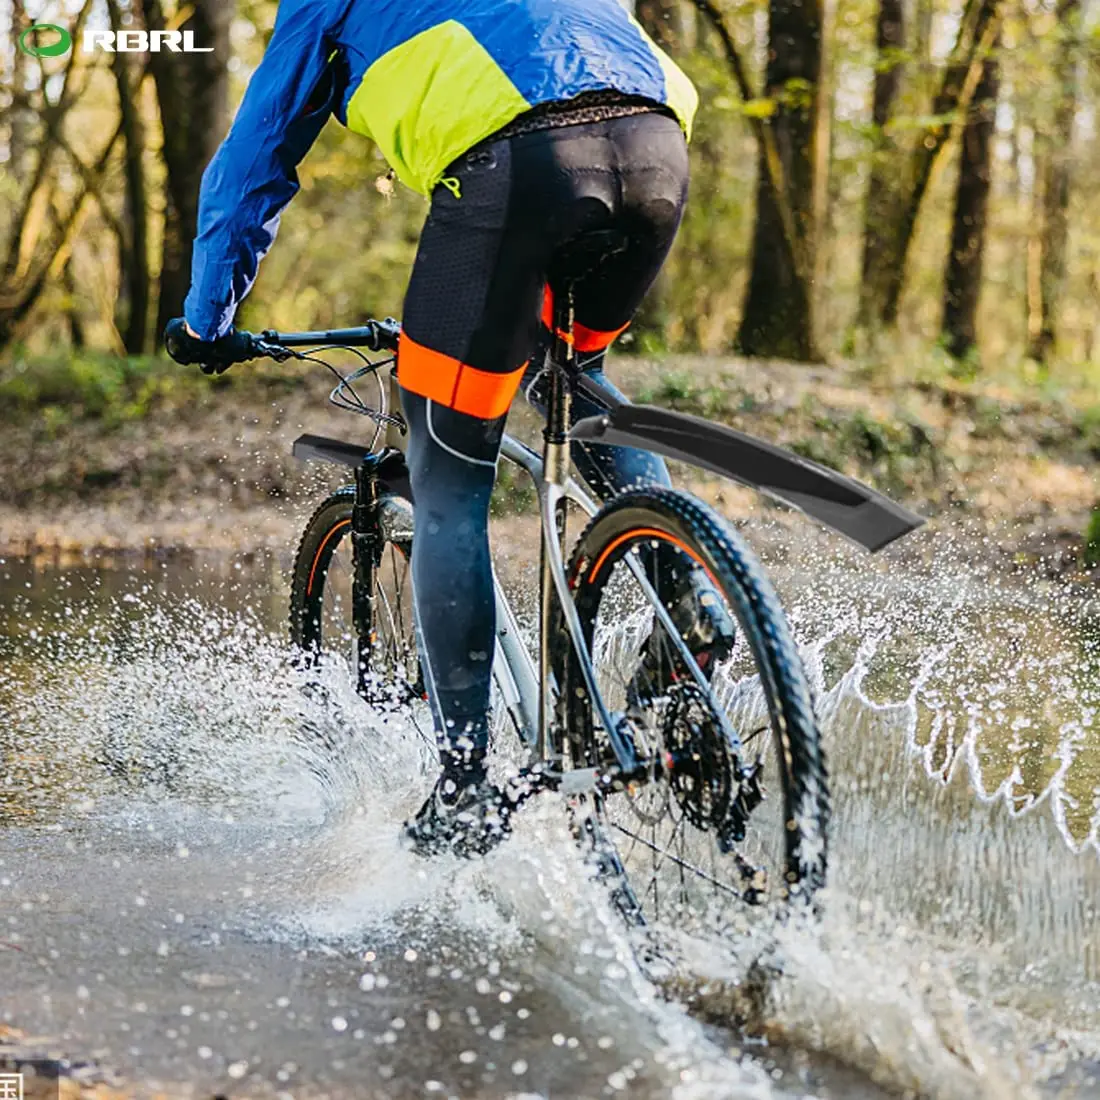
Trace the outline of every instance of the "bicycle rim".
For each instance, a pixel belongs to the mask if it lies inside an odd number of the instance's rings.
[[[642,491],[633,502],[619,500],[594,520],[581,540],[572,568],[577,604],[590,645],[599,690],[610,714],[650,766],[645,780],[601,797],[595,806],[602,833],[614,849],[646,922],[719,924],[744,907],[779,906],[817,886],[824,873],[825,779],[808,690],[778,602],[751,555],[724,524],[691,498],[668,491]],[[672,588],[670,572],[703,571],[737,625],[734,650],[706,666],[708,682],[700,687],[653,610],[652,593]],[[608,735],[592,718],[592,708],[568,703],[572,756],[576,765],[606,767],[613,762]]]
[[[358,684],[361,655],[367,665],[362,692],[373,705],[401,705],[423,696],[413,616],[409,542],[383,538],[381,553],[374,572],[373,599],[366,620],[368,644],[364,651],[360,645],[353,598],[354,565],[351,532],[351,500],[336,499],[320,509],[302,541],[292,597],[292,635],[314,664],[335,666],[339,674]]]

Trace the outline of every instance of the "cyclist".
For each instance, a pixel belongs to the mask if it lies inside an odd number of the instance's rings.
[[[575,347],[585,372],[602,380],[603,353],[629,323],[664,262],[680,224],[688,188],[687,144],[698,96],[688,79],[616,0],[282,0],[272,38],[226,139],[204,174],[191,289],[181,318],[171,323],[165,341],[174,358],[214,369],[234,359],[234,312],[252,287],[260,260],[274,241],[280,213],[299,188],[296,167],[331,116],[375,141],[400,179],[432,200],[404,305],[397,374],[409,430],[408,459],[417,517],[411,565],[421,656],[441,750],[442,776],[407,832],[419,851],[483,851],[508,831],[508,802],[487,778],[488,713],[496,620],[487,529],[489,504],[506,413],[520,384],[534,406],[542,406],[541,374],[554,314],[546,277],[554,264],[591,231],[617,230],[622,244],[575,283]],[[734,626],[701,570],[683,570],[662,596],[700,663],[731,648]],[[575,453],[580,473],[602,499],[638,481],[669,483],[663,462],[641,452],[591,445]],[[579,397],[573,415],[591,415],[597,407]]]

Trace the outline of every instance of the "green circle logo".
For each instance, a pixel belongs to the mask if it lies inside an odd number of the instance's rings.
[[[20,49],[26,54],[36,57],[56,57],[65,54],[72,48],[73,42],[71,34],[63,27],[52,24],[35,24],[21,34],[18,41]],[[42,33],[59,35],[57,42],[41,43]]]

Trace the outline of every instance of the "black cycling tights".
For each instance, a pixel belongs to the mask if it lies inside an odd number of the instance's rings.
[[[508,404],[520,382],[533,405],[543,411],[540,381],[549,334],[540,324],[546,280],[555,263],[589,230],[619,230],[626,246],[586,274],[575,286],[578,354],[585,371],[603,384],[603,350],[630,320],[661,267],[678,229],[686,196],[688,172],[686,145],[677,123],[656,113],[533,133],[477,148],[453,166],[433,199],[405,305],[405,335],[397,364],[409,430],[408,458],[416,513],[412,568],[422,660],[443,752],[485,748],[496,612],[488,538],[488,512]],[[595,445],[574,445],[574,459],[583,478],[601,500],[635,483],[669,484],[664,463],[645,452]],[[574,420],[601,410],[580,395],[573,401]]]

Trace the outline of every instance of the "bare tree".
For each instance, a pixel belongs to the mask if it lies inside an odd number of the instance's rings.
[[[792,191],[790,158],[792,129],[780,127],[779,103],[772,99],[761,100],[756,96],[736,43],[721,11],[713,0],[693,0],[694,5],[718,35],[756,143],[759,157],[758,190],[764,195],[769,239],[778,252],[776,267],[787,279],[786,285],[773,284],[772,291],[777,294],[787,293],[800,313],[810,352],[805,358],[815,358],[812,284],[815,272],[813,219],[814,201],[813,168],[816,159],[812,143],[816,138],[816,127],[804,120],[801,129],[814,133],[811,143],[800,147],[797,161],[810,169],[810,180],[800,179],[793,187],[799,200],[810,202],[808,207],[796,204]],[[796,77],[784,91],[795,94],[790,99],[805,103],[807,91],[816,108],[819,95],[817,86]],[[810,0],[815,9],[817,24],[816,42],[819,50],[821,42],[821,0]],[[760,354],[773,354],[799,357],[788,348],[765,350],[762,342]],[[807,208],[810,212],[809,224],[801,214]],[[754,272],[757,252],[754,235]],[[767,274],[762,271],[760,285],[764,283]],[[759,212],[756,229],[761,229]],[[739,333],[738,346],[744,348]],[[767,257],[761,256],[762,266]]]
[[[151,280],[148,247],[148,199],[144,166],[145,129],[138,99],[138,86],[133,77],[130,55],[119,52],[112,55],[112,65],[117,87],[122,132],[125,145],[125,230],[119,239],[120,273],[129,309],[122,335],[123,343],[128,353],[138,355],[147,351],[148,316],[151,292]],[[113,28],[117,31],[124,25],[119,0],[108,0],[108,8]]]
[[[818,97],[822,55],[822,0],[769,0],[769,46],[764,93],[773,105],[770,124],[780,163],[780,173],[789,224],[785,224],[775,185],[769,177],[766,148],[760,154],[751,274],[736,344],[742,354],[812,361],[820,358],[815,338],[812,280],[816,245],[815,184]],[[794,261],[797,254],[804,266],[800,271]]]
[[[79,207],[73,206],[71,215],[60,220],[51,216],[58,202],[57,165],[64,156],[70,160],[84,183],[80,206],[89,195],[96,197],[107,218],[111,217],[109,208],[91,175],[95,175],[74,151],[65,134],[65,121],[84,89],[79,51],[72,51],[58,77],[59,88],[51,98],[51,81],[39,80],[36,92],[16,86],[10,90],[13,110],[29,112],[26,133],[36,136],[25,156],[25,181],[8,223],[8,242],[0,263],[0,350],[13,340],[19,324],[28,317],[50,280],[61,274],[79,217]],[[73,24],[73,37],[78,37],[91,11],[94,0],[85,0]]]
[[[996,112],[1000,81],[1000,70],[997,56],[994,51],[984,61],[982,73],[962,136],[951,236],[945,275],[942,327],[942,335],[948,351],[957,358],[965,357],[977,343],[977,310],[981,289],[989,194],[991,185],[992,147],[996,124]]]
[[[213,47],[213,52],[182,56],[166,52],[151,54],[149,62],[156,88],[163,133],[162,156],[166,172],[164,241],[160,279],[157,325],[158,341],[168,320],[180,314],[190,284],[192,249],[198,226],[198,201],[202,174],[227,129],[229,112],[228,93],[229,30],[235,5],[227,0],[193,0],[181,28],[195,32],[195,40]],[[160,0],[139,0],[146,25],[150,30],[165,30],[169,21]]]
[[[1037,240],[1038,254],[1038,323],[1031,335],[1029,356],[1042,364],[1047,361],[1056,344],[1059,313],[1067,269],[1068,213],[1072,179],[1074,124],[1080,91],[1078,71],[1081,27],[1081,0],[1060,0],[1058,7],[1059,42],[1053,76],[1057,91],[1052,131],[1044,149],[1040,218]]]
[[[896,322],[907,262],[920,210],[935,167],[946,150],[960,116],[965,117],[979,81],[985,59],[997,35],[1002,14],[1000,0],[968,0],[951,54],[943,70],[927,123],[918,129],[909,153],[895,159],[894,182],[881,201],[888,214],[878,228],[878,237],[864,270],[859,311],[860,321],[871,326],[891,326]]]
[[[888,130],[902,83],[905,40],[904,0],[880,0],[876,21],[876,60],[872,100],[872,147],[870,173],[864,217],[862,276],[864,287],[883,262],[882,252],[887,246],[890,226],[896,218],[896,190],[892,185],[892,173],[896,172],[897,147]],[[861,294],[859,324],[868,327],[874,319],[868,315],[874,302],[869,294]]]
[[[31,144],[31,132],[34,122],[34,114],[25,103],[19,102],[18,98],[29,90],[32,58],[17,47],[19,38],[32,22],[26,11],[25,3],[14,3],[11,15],[10,36],[11,69],[10,74],[10,102],[6,104],[9,122],[8,126],[9,168],[13,182],[22,185],[25,181],[25,167]],[[4,82],[0,82],[0,94],[4,91]]]

